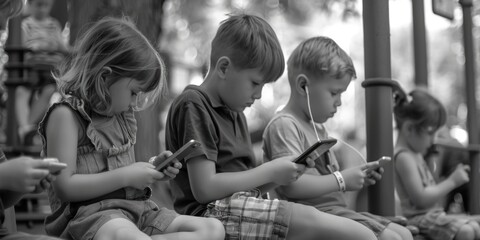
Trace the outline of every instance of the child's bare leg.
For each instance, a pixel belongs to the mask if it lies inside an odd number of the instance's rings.
[[[177,240],[223,240],[225,236],[224,226],[222,224],[219,220],[212,218],[192,217],[194,216],[179,215],[181,216],[176,217],[172,223],[168,227],[165,231],[165,234],[152,236],[152,239],[158,240],[162,239]]]
[[[464,224],[459,230],[455,236],[454,240],[474,240],[475,238],[475,233],[471,225],[467,224]]]
[[[55,91],[56,91],[56,89],[55,85],[51,84],[50,85],[46,85],[41,91],[38,98],[32,105],[30,112],[29,119],[28,119],[30,124],[35,124],[39,121],[40,121],[43,116],[48,108],[50,104],[50,99]]]
[[[474,232],[475,236],[475,239],[480,239],[480,226],[478,222],[471,220],[473,221],[469,221],[468,223],[472,228]]]
[[[137,226],[130,221],[126,219],[122,218],[115,218],[105,223],[97,232],[94,237],[94,240],[151,240],[152,238],[141,231],[137,227]],[[162,238],[157,238],[160,239]]]
[[[384,240],[391,240],[389,239],[396,240],[413,240],[413,237],[410,231],[406,228],[402,226],[395,223],[391,223],[389,224],[388,224],[386,229],[380,234],[379,239]]]
[[[361,224],[350,219],[345,218],[325,213],[318,210],[310,206],[299,204],[294,204],[294,208],[293,210],[287,239],[292,240],[305,239],[303,240],[313,239],[311,240],[325,239],[348,240],[352,239],[361,240],[373,240],[377,239],[373,232],[369,229]]]

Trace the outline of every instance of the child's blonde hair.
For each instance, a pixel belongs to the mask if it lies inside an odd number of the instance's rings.
[[[138,95],[137,110],[143,109],[154,103],[165,90],[165,69],[164,64],[158,52],[132,22],[127,19],[104,18],[96,23],[84,33],[75,46],[73,55],[69,59],[59,70],[55,75],[60,92],[63,96],[74,95],[88,103],[93,110],[99,113],[105,113],[109,111],[111,106],[110,94],[108,88],[116,81],[121,78],[131,78],[140,82],[142,89],[142,93]]]
[[[236,15],[230,15],[228,19],[222,21],[220,26],[211,44],[211,49],[210,64],[214,67],[218,59],[223,56],[227,56],[232,62],[234,66],[240,69],[254,69],[258,67],[265,78],[265,82],[271,82],[275,81],[283,74],[285,67],[285,59],[278,39],[272,27],[263,19],[256,16],[245,14],[238,14]]]
[[[291,54],[287,63],[288,67],[288,75],[289,81],[293,81],[298,74],[305,74],[311,77],[319,77],[330,76],[339,79],[348,74],[353,78],[356,78],[356,72],[352,61],[345,51],[338,46],[335,41],[327,37],[320,36],[307,39],[299,44]]]

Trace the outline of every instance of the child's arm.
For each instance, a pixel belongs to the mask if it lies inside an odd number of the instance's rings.
[[[302,199],[314,198],[326,194],[333,192],[340,191],[338,182],[333,174],[323,175],[309,174],[308,171],[304,174],[296,181],[288,185],[280,186],[279,189],[287,196],[291,198]],[[353,167],[340,171],[345,181],[347,191],[351,191],[360,190],[364,186],[367,169],[379,165],[376,161],[359,166]]]
[[[50,157],[57,157],[59,161],[67,163],[67,168],[61,171],[53,185],[56,192],[62,200],[70,202],[84,201],[98,197],[121,188],[129,186],[141,189],[148,186],[156,180],[164,177],[164,174],[155,170],[153,165],[145,162],[138,162],[132,165],[105,172],[94,174],[75,174],[76,168],[78,129],[74,114],[67,106],[61,106],[56,108],[51,112],[46,129],[47,147],[47,155]]]
[[[468,182],[468,175],[462,166],[460,166],[445,180],[435,185],[424,187],[415,161],[425,161],[417,158],[419,157],[409,152],[402,152],[397,157],[395,163],[396,173],[402,173],[398,175],[411,201],[416,205],[422,208],[429,207],[437,203],[439,199],[447,195],[451,191],[457,187],[467,182]]]
[[[287,184],[295,180],[298,175],[304,171],[304,166],[291,162],[294,157],[287,157],[278,161],[265,163],[257,167],[246,171],[234,172],[216,173],[215,162],[202,157],[198,157],[188,160],[186,164],[189,172],[190,182],[194,196],[201,203],[206,203],[226,197],[236,192],[241,191],[249,190],[265,184],[273,182],[280,185]]]

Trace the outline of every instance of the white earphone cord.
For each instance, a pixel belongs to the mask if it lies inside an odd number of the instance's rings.
[[[308,88],[306,85],[305,88],[307,96],[307,105],[309,113],[311,119],[312,125],[314,129],[315,134],[318,142],[319,140],[320,142],[320,140],[317,129],[315,123],[314,119],[313,118],[313,113],[312,115],[310,100]]]

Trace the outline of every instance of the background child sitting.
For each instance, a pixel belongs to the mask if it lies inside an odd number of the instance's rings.
[[[446,123],[446,111],[440,102],[426,91],[418,89],[407,95],[398,94],[395,102],[394,113],[398,135],[395,147],[394,163],[396,174],[396,189],[400,199],[402,212],[408,219],[409,224],[417,226],[421,233],[432,239],[445,240],[455,239],[459,240],[480,239],[480,228],[478,223],[480,216],[454,215],[447,215],[444,210],[440,201],[451,191],[469,181],[468,171],[470,170],[468,166],[459,163],[455,170],[442,182],[436,183],[431,170],[427,166],[424,156],[435,141],[437,131]]]

